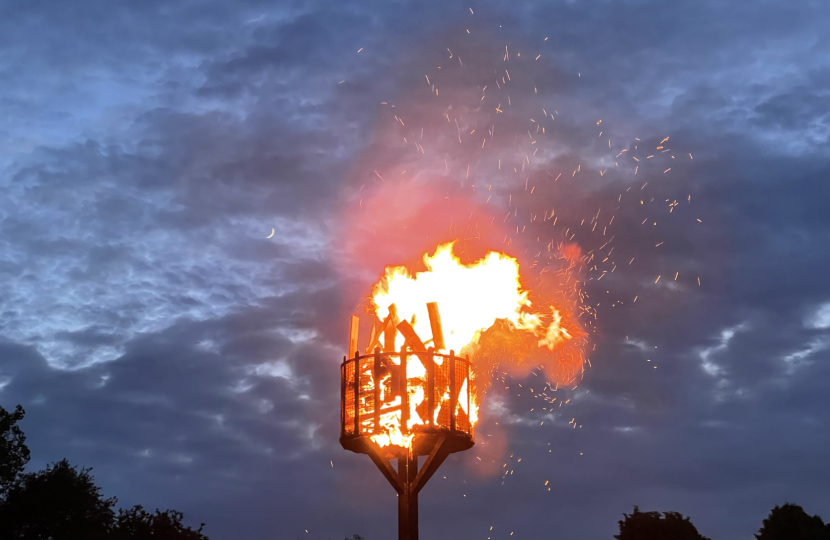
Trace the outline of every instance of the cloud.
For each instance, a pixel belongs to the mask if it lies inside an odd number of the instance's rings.
[[[723,383],[726,372],[724,368],[713,360],[712,356],[724,352],[728,349],[729,343],[736,333],[745,329],[745,325],[739,325],[735,327],[725,329],[721,331],[716,345],[702,349],[699,353],[702,369],[709,375],[713,377],[719,378]]]
[[[787,369],[788,373],[792,373],[793,371],[802,367],[803,366],[808,364],[808,359],[816,353],[828,348],[828,344],[826,340],[819,339],[811,342],[804,348],[793,352],[783,357],[783,361],[787,364]]]
[[[821,304],[805,321],[805,325],[809,328],[816,329],[825,329],[830,328],[830,303]]]
[[[482,453],[452,456],[422,497],[422,534],[437,538],[491,535],[538,536],[550,531],[581,538],[607,538],[629,507],[684,511],[709,537],[730,537],[756,530],[768,509],[786,499],[827,506],[827,378],[825,285],[828,183],[826,92],[830,43],[823,36],[826,5],[804,2],[751,6],[713,0],[693,3],[494,3],[477,7],[448,3],[263,5],[251,2],[122,6],[87,2],[49,6],[19,2],[0,23],[3,60],[0,231],[0,404],[24,404],[34,467],[64,457],[93,468],[98,481],[125,504],[181,508],[214,538],[289,536],[381,536],[394,529],[394,496],[369,461],[338,448],[339,372],[345,321],[385,262],[435,241],[425,235],[473,232],[458,225],[485,201],[499,221],[513,203],[512,244],[529,264],[541,244],[571,236],[585,249],[604,253],[585,290],[594,314],[590,368],[577,388],[546,392],[557,402],[539,401],[536,379],[505,381],[492,426],[479,432]],[[478,92],[501,97],[493,88],[506,44],[511,52],[510,114],[498,113]],[[400,215],[375,214],[393,224],[380,241],[364,227],[375,200],[398,192]],[[458,150],[458,134],[499,126],[484,152],[471,134]],[[665,167],[636,152],[655,146],[670,135]],[[542,117],[541,107],[554,114],[545,134],[519,141]],[[490,458],[497,475],[483,478],[465,463]],[[463,118],[457,128],[436,112],[439,101]],[[343,232],[358,229],[368,249],[343,242]],[[508,174],[507,162],[526,159],[528,174]],[[424,216],[436,218],[416,233],[401,227]],[[728,517],[711,513],[718,504],[735,509]],[[728,381],[729,399],[719,399],[719,381]]]

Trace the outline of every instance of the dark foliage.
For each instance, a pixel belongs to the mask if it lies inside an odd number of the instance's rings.
[[[43,470],[20,476],[10,488],[0,506],[0,520],[5,538],[26,539],[82,539],[94,540],[107,538],[114,516],[112,508],[116,502],[114,498],[104,499],[89,473],[90,469],[78,469],[70,465],[65,459]]]
[[[182,524],[183,513],[173,510],[161,511],[157,510],[153,513],[148,512],[139,505],[127,510],[120,509],[112,532],[109,538],[113,540],[141,540],[150,538],[161,540],[208,540],[201,532],[204,523],[198,529],[194,530]]]
[[[63,459],[41,471],[23,474],[23,470],[29,459],[29,451],[25,444],[25,436],[17,425],[26,413],[19,405],[11,414],[0,406],[0,540],[209,540],[202,532],[202,526],[195,530],[182,524],[183,513],[172,510],[147,512],[140,506],[114,512],[116,498],[104,498],[90,473],[91,469],[76,468]]]
[[[0,495],[4,494],[14,481],[22,472],[30,457],[30,452],[25,443],[25,436],[17,424],[24,416],[26,411],[18,404],[13,412],[9,412],[0,406]]]
[[[782,506],[773,508],[768,517],[763,520],[763,525],[755,536],[756,540],[830,540],[830,524],[825,525],[819,516],[810,516],[798,505],[786,503]]]
[[[619,534],[613,536],[618,540],[710,540],[700,534],[688,518],[677,512],[642,512],[635,506],[632,514],[624,514],[624,520],[619,521]]]

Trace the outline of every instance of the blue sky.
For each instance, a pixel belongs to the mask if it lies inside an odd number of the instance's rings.
[[[830,7],[821,2],[630,1],[502,2],[79,2],[5,2],[0,13],[0,331],[0,405],[24,405],[33,469],[63,458],[93,468],[98,483],[123,504],[179,508],[213,538],[341,538],[358,532],[371,540],[395,531],[395,496],[368,459],[342,451],[338,443],[338,378],[346,321],[379,273],[378,261],[398,263],[391,251],[361,265],[343,231],[376,226],[364,204],[386,194],[374,171],[410,171],[399,183],[404,193],[444,192],[462,207],[485,204],[481,186],[492,186],[490,208],[520,207],[515,226],[540,227],[522,214],[556,206],[564,224],[591,216],[599,206],[617,209],[617,257],[637,259],[632,269],[586,285],[598,313],[590,367],[577,389],[560,391],[570,404],[543,424],[533,399],[519,391],[494,396],[509,478],[477,473],[474,452],[452,457],[422,494],[421,531],[430,538],[610,538],[622,513],[633,507],[688,513],[704,535],[725,540],[747,537],[775,503],[794,502],[817,514],[828,509],[830,290],[823,272],[830,260],[830,91]],[[523,195],[524,179],[495,174],[488,160],[515,157],[515,146],[496,142],[485,150],[449,151],[425,74],[441,81],[443,106],[465,111],[471,123],[497,122],[507,134],[541,104],[556,111],[549,140],[534,161],[532,183],[555,171],[586,170],[570,184],[544,184],[532,200]],[[516,106],[503,116],[473,104],[504,46],[541,60],[517,65]],[[677,146],[671,176],[614,157],[667,136]],[[637,200],[616,199],[630,188],[658,201],[691,199],[668,218],[666,205],[656,211],[661,225],[644,232]],[[400,142],[397,114],[428,130],[422,155]],[[586,250],[598,248],[589,234],[576,240]],[[539,233],[561,240],[562,225]],[[430,203],[406,198],[409,209]],[[462,172],[472,159],[472,179]]]

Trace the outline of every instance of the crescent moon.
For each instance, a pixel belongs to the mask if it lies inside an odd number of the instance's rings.
[[[272,231],[269,236],[265,237],[268,238],[269,238],[269,239],[273,237],[275,233],[275,229],[273,228],[272,227]]]

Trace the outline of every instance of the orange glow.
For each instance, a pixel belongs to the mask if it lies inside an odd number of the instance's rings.
[[[460,354],[475,354],[481,333],[491,327],[500,319],[507,321],[515,329],[532,333],[539,337],[538,344],[552,350],[558,343],[572,337],[568,331],[560,326],[561,316],[555,308],[551,308],[551,322],[545,325],[539,313],[534,312],[527,292],[521,288],[518,260],[502,253],[489,251],[481,260],[465,266],[453,252],[454,243],[447,243],[438,247],[433,255],[425,255],[424,260],[427,270],[413,274],[404,266],[387,267],[384,277],[374,286],[372,300],[379,320],[386,319],[391,303],[396,305],[399,319],[410,321],[418,336],[432,335],[426,304],[433,301],[439,303],[446,347],[439,352],[455,351]],[[400,334],[395,347],[400,348],[405,340]]]
[[[580,328],[566,329],[565,319],[556,307],[550,306],[537,310],[529,298],[529,292],[523,289],[518,260],[506,254],[490,251],[482,258],[470,264],[463,264],[453,252],[454,243],[447,243],[437,247],[433,254],[422,257],[427,270],[413,273],[404,266],[387,267],[383,276],[373,287],[371,301],[377,324],[390,316],[390,307],[394,304],[398,320],[409,324],[425,347],[434,347],[436,353],[453,353],[473,360],[477,353],[500,354],[495,350],[516,349],[518,355],[527,356],[527,345],[543,353],[553,351],[582,333]],[[408,346],[413,350],[406,365],[407,396],[408,410],[406,427],[402,428],[403,416],[401,396],[391,396],[391,373],[384,374],[377,383],[380,388],[380,433],[375,432],[370,438],[380,446],[410,447],[413,438],[412,427],[431,423],[437,425],[443,408],[456,404],[456,415],[464,417],[472,428],[478,420],[478,406],[475,381],[468,377],[457,383],[456,396],[450,396],[451,389],[436,400],[433,418],[422,418],[427,393],[426,388],[428,355],[412,348],[412,343],[400,332],[396,332],[394,350],[399,352]],[[434,335],[427,304],[435,302],[438,306],[444,346]],[[366,391],[373,390],[376,382],[369,376],[361,386]],[[435,365],[440,366],[445,361],[444,357],[435,356]],[[487,335],[486,351],[482,351],[482,335]],[[398,355],[391,360],[398,367],[401,361]],[[360,412],[362,417],[371,413],[368,409]]]

